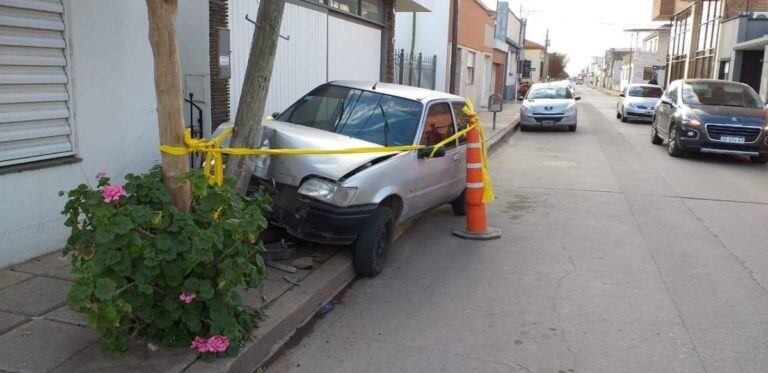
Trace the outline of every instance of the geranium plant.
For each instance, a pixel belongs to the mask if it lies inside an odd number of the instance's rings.
[[[235,194],[231,180],[221,185],[209,185],[207,177],[199,172],[189,173],[186,178],[192,187],[193,199],[190,213],[179,212],[170,202],[170,194],[163,184],[161,170],[157,167],[147,174],[126,176],[126,185],[113,184],[105,174],[97,175],[98,184],[95,189],[83,184],[66,193],[68,199],[63,212],[71,232],[65,251],[72,259],[72,270],[76,279],[68,295],[68,304],[74,310],[85,315],[90,326],[99,331],[104,350],[118,353],[127,350],[133,338],[142,337],[148,342],[168,346],[189,346],[209,358],[218,354],[234,356],[263,315],[260,310],[246,307],[235,289],[239,287],[258,288],[267,274],[260,253],[264,249],[258,238],[267,223],[262,213],[268,202],[262,194],[249,199]]]

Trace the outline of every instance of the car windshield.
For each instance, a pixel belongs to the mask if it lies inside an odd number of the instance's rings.
[[[282,121],[302,125],[345,135],[384,146],[412,145],[419,125],[423,105],[419,102],[374,92],[333,85],[323,85],[303,97],[275,119]]]
[[[569,99],[573,98],[571,92],[567,87],[561,86],[552,86],[548,87],[535,87],[530,91],[528,95],[528,99]]]
[[[628,88],[628,96],[633,97],[658,98],[660,98],[663,94],[662,88],[658,87],[637,86]]]
[[[687,82],[683,85],[682,96],[683,102],[688,105],[725,106],[753,108],[762,108],[761,101],[755,92],[749,87],[738,84],[723,82]]]

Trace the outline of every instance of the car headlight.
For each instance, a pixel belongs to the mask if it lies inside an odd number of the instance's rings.
[[[701,123],[698,119],[691,117],[684,117],[683,122],[684,125],[689,126],[697,127],[701,125]]]
[[[529,106],[523,105],[522,108],[523,113],[527,115],[532,115],[533,113],[533,109]]]
[[[334,205],[342,207],[348,206],[354,199],[358,193],[358,189],[340,186],[336,183],[327,180],[316,178],[311,178],[301,184],[298,193],[301,195],[315,199]]]
[[[566,114],[564,115],[570,115],[574,113],[576,109],[576,105],[574,104],[565,109],[564,113]]]

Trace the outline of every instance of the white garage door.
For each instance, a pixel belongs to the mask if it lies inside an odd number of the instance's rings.
[[[70,139],[71,130],[69,120],[70,114],[68,101],[64,29],[63,13],[64,9],[60,0],[0,0],[0,166],[71,155],[74,151]]]
[[[338,80],[361,80],[378,81],[380,77],[381,51],[381,30],[329,15],[328,21],[329,39],[328,43],[329,63],[328,69],[329,81]]]

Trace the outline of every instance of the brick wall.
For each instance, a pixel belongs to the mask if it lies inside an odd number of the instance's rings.
[[[460,2],[459,8],[458,35],[458,44],[463,45],[478,51],[489,53],[492,51],[492,46],[486,45],[485,40],[486,25],[495,26],[495,23],[489,14],[476,0],[465,0]]]
[[[384,9],[384,15],[383,46],[383,54],[384,52],[382,79],[383,82],[394,82],[394,52],[395,16],[395,4],[396,0],[385,0]]]
[[[228,0],[209,0],[209,42],[210,48],[211,104],[211,118],[212,130],[215,130],[220,124],[230,120],[230,94],[229,79],[223,79],[219,77],[218,44],[218,29],[228,27]]]
[[[753,12],[763,12],[768,11],[768,0],[726,0],[724,15],[725,20],[726,19],[737,16],[742,12],[748,11]]]

